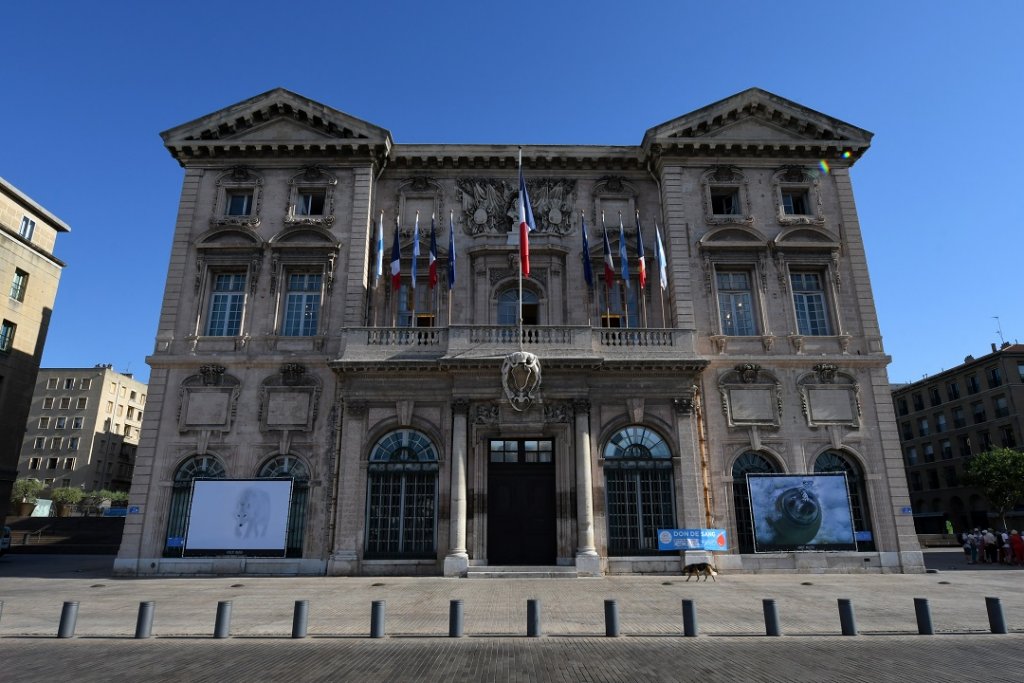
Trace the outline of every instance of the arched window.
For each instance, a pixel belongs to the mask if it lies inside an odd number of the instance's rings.
[[[309,493],[309,470],[303,461],[291,455],[278,455],[265,462],[258,472],[258,478],[291,478],[293,482],[289,513],[287,535],[287,557],[301,557]]]
[[[814,473],[846,472],[847,482],[855,532],[871,532],[870,515],[864,474],[862,469],[858,463],[838,452],[832,451],[827,451],[818,456],[814,465]],[[857,541],[857,551],[875,551],[875,546],[872,535],[872,540],[866,541]]]
[[[175,472],[164,552],[164,556],[173,557],[181,557],[184,549],[184,540],[188,526],[188,519],[192,497],[192,481],[197,478],[214,479],[222,479],[226,477],[224,466],[216,457],[208,455],[197,455],[183,462]]]
[[[607,503],[608,531],[608,555],[657,554],[657,532],[659,528],[676,528],[675,520],[671,453],[668,445],[660,435],[647,427],[635,425],[620,430],[610,438],[604,450],[604,469]]]
[[[509,288],[501,291],[497,297],[497,325],[518,325],[518,312],[519,292],[518,288]],[[536,293],[527,289],[522,289],[523,301],[523,325],[539,325],[539,299]]]
[[[766,474],[779,473],[780,469],[773,462],[763,455],[755,452],[745,452],[735,461],[732,469],[734,509],[736,526],[736,533],[735,544],[740,553],[754,553],[754,538],[747,478],[747,474]]]
[[[368,467],[368,488],[366,518],[366,556],[374,558],[434,557],[435,553],[438,457],[435,447],[424,434],[413,430],[398,430],[385,435],[371,449]]]

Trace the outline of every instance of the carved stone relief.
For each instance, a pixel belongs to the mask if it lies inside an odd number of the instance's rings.
[[[741,427],[758,426],[776,429],[780,427],[783,409],[783,396],[781,384],[772,374],[762,369],[759,365],[751,363],[738,364],[733,370],[722,375],[718,385],[724,414],[730,427]]]
[[[514,230],[518,222],[518,182],[502,179],[477,178],[457,180],[457,197],[462,206],[464,231],[469,235],[506,234]],[[538,232],[565,235],[572,231],[571,217],[576,203],[576,180],[541,178],[527,179],[527,187]]]
[[[835,364],[821,363],[813,366],[812,371],[801,377],[797,383],[801,399],[801,408],[809,426],[813,428],[828,425],[840,425],[852,428],[859,427],[862,411],[859,385],[852,375],[839,371]]]
[[[278,373],[267,378],[262,382],[260,387],[258,420],[262,431],[297,431],[308,432],[312,430],[318,414],[321,387],[319,378],[312,374],[307,373],[305,366],[295,363],[283,364]]]

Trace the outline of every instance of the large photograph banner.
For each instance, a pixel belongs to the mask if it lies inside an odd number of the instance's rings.
[[[856,546],[851,509],[845,473],[829,474],[783,475],[751,475],[747,477],[754,533],[754,552],[857,550]]]
[[[292,479],[210,480],[197,479],[193,483],[193,492],[184,547],[184,556],[237,555],[259,557],[282,557],[286,554],[287,532],[292,483]]]

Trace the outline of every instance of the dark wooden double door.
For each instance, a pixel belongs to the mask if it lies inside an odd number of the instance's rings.
[[[553,463],[492,463],[488,471],[488,565],[555,565],[557,556],[555,469]]]

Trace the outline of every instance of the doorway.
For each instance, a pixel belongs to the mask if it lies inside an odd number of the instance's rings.
[[[549,440],[493,440],[489,442],[488,489],[487,557],[489,565],[556,565],[557,554],[555,469],[553,457],[553,442]]]

